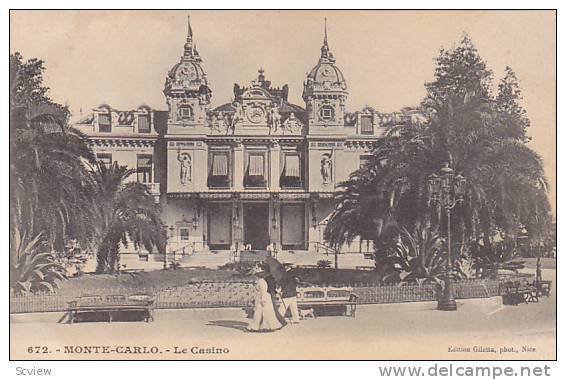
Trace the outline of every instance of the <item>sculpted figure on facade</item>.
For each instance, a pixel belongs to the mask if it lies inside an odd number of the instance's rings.
[[[283,128],[287,131],[292,134],[298,134],[302,131],[303,123],[297,118],[293,112],[292,112],[283,124]]]
[[[191,155],[186,152],[182,153],[179,151],[177,155],[177,159],[180,163],[180,179],[181,185],[187,185],[192,179],[192,162]]]
[[[281,116],[276,106],[271,107],[270,116],[270,129],[271,133],[277,133],[278,130],[281,124]]]
[[[323,185],[327,185],[331,183],[332,181],[332,159],[330,154],[326,153],[321,156],[321,164],[320,162],[321,168],[320,167],[321,172],[321,176]]]
[[[230,125],[230,129],[232,134],[236,133],[235,132],[236,126],[239,122],[243,121],[244,115],[242,104],[238,102],[233,102],[233,106],[235,109]]]
[[[214,112],[210,114],[210,123],[209,125],[211,129],[211,133],[216,134],[228,134],[228,127],[230,124],[229,116],[222,112]]]

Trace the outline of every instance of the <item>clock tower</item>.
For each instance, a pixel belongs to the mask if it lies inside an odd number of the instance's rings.
[[[179,63],[176,64],[167,75],[164,91],[167,101],[169,111],[168,124],[174,129],[201,126],[206,123],[207,113],[210,107],[210,101],[212,93],[209,87],[206,75],[201,65],[202,60],[193,41],[193,34],[190,22],[190,18],[188,16],[188,28],[186,42],[184,46],[184,52]]]
[[[315,67],[309,72],[304,83],[303,98],[305,102],[308,115],[309,127],[309,134],[324,134],[322,135],[341,133],[344,126],[344,121],[345,107],[347,96],[347,85],[341,70],[337,67],[335,59],[329,48],[326,25],[326,18],[325,21],[324,38],[321,50],[321,55],[319,60]]]

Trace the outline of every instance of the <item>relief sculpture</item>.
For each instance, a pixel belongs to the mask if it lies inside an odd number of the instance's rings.
[[[192,178],[192,163],[191,154],[184,152],[185,153],[178,152],[177,159],[180,163],[180,179],[181,185],[186,185],[191,182]]]

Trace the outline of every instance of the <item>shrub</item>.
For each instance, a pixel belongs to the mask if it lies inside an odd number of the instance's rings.
[[[319,260],[317,263],[317,267],[320,268],[330,268],[331,266],[331,261],[327,260]]]
[[[57,258],[54,254],[46,252],[40,252],[39,247],[43,244],[40,234],[31,239],[27,238],[26,234],[16,229],[11,240],[10,290],[17,294],[33,293],[39,291],[48,291],[50,292],[59,287],[59,282],[67,278],[66,271],[63,265],[57,262]]]
[[[249,261],[251,262],[231,262],[223,265],[218,268],[218,269],[223,270],[230,270],[235,271],[242,275],[245,275],[250,273],[252,269],[253,268],[258,264],[254,262]]]

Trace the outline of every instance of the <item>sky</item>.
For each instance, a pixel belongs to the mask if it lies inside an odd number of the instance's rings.
[[[494,72],[495,86],[502,76],[506,65],[511,66],[518,76],[523,93],[523,103],[532,124],[528,134],[533,138],[529,145],[543,157],[546,174],[551,183],[550,195],[553,211],[556,204],[556,44],[555,13],[550,11],[190,11],[191,23],[195,41],[213,93],[213,107],[232,100],[233,84],[248,85],[257,75],[257,69],[264,68],[266,77],[277,87],[288,84],[290,101],[302,105],[302,84],[308,71],[317,63],[324,32],[324,18],[327,17],[329,45],[348,84],[347,111],[354,111],[369,105],[382,112],[390,112],[418,104],[425,94],[424,83],[433,79],[435,57],[441,47],[450,48],[467,32],[490,69]],[[45,60],[46,72],[44,78],[53,100],[68,104],[75,120],[100,104],[107,103],[118,109],[133,109],[144,103],[156,109],[166,109],[163,88],[167,72],[181,57],[187,29],[187,11],[10,11],[10,51],[20,51],[25,59],[36,57]]]

